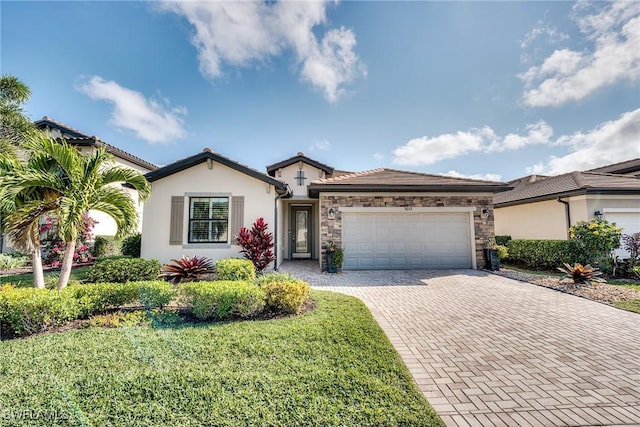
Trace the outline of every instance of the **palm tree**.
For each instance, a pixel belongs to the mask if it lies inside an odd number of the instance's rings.
[[[31,254],[31,260],[35,288],[45,288],[40,245],[39,220],[42,215],[57,209],[59,196],[56,192],[34,186],[22,191],[13,185],[29,172],[48,173],[46,165],[34,163],[28,159],[23,159],[12,145],[5,144],[0,152],[0,212],[3,212],[3,219],[4,229],[14,248]]]
[[[23,106],[29,98],[31,94],[29,87],[16,77],[9,75],[0,75],[0,140],[7,141],[14,145],[19,145],[24,140],[24,136],[32,134],[36,131],[36,128],[23,111]]]
[[[77,241],[83,224],[83,216],[93,209],[104,212],[113,218],[118,228],[116,237],[121,237],[134,231],[137,224],[137,214],[133,200],[122,188],[121,184],[128,184],[137,190],[141,201],[148,198],[150,191],[149,183],[140,172],[124,167],[114,166],[112,156],[106,152],[104,148],[100,148],[89,154],[83,155],[63,139],[57,140],[45,134],[39,134],[29,139],[25,146],[30,154],[30,169],[17,174],[12,174],[6,180],[10,185],[10,189],[4,191],[13,194],[28,193],[37,189],[49,196],[32,205],[29,211],[22,211],[25,220],[28,212],[36,212],[36,207],[55,210],[60,220],[58,232],[66,245],[58,283],[58,289],[64,288],[68,283]]]

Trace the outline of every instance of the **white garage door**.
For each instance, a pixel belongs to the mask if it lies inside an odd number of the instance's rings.
[[[344,261],[343,268],[347,270],[368,269],[429,269],[472,268],[472,255],[469,213],[452,213],[398,212],[388,213],[342,212],[343,227],[342,234],[344,253]]]
[[[628,211],[618,211],[623,209],[605,209],[604,210],[606,220],[610,222],[615,222],[617,226],[623,229],[622,234],[632,234],[640,232],[640,212]],[[629,257],[629,253],[623,249],[621,244],[621,248],[615,251],[615,254],[622,259]]]

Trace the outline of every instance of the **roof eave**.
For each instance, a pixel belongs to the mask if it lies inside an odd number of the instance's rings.
[[[318,197],[320,192],[397,192],[405,193],[414,192],[434,192],[445,193],[449,192],[460,193],[466,193],[470,192],[479,193],[495,193],[510,190],[512,187],[501,185],[390,185],[368,184],[311,184],[308,188],[309,197]]]
[[[302,161],[310,165],[322,170],[329,175],[333,173],[334,168],[325,164],[319,162],[309,158],[306,156],[294,156],[294,157],[275,163],[266,167],[267,173],[273,177],[272,173],[276,174],[275,173],[278,169],[286,167],[297,162]]]
[[[636,189],[618,189],[596,188],[585,188],[575,190],[556,193],[511,201],[498,203],[494,203],[494,207],[499,208],[539,202],[553,200],[559,198],[590,194],[617,194],[621,195],[628,194],[640,194],[640,188]]]
[[[158,169],[145,175],[149,182],[153,182],[187,169],[198,164],[203,163],[210,159],[230,168],[267,183],[273,185],[278,193],[282,191],[286,194],[287,186],[284,182],[277,180],[259,172],[241,165],[226,158],[209,152],[203,152]]]

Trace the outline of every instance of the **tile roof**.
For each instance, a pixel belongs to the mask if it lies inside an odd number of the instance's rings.
[[[512,190],[496,194],[494,200],[495,206],[519,204],[536,201],[553,199],[557,197],[589,193],[640,193],[640,179],[630,176],[585,171],[585,172],[576,171],[570,173],[539,179],[521,181],[529,177],[520,178],[520,184],[515,184]]]
[[[640,175],[640,158],[636,158],[625,161],[609,165],[602,167],[589,170],[588,172],[610,173],[619,174],[627,174]]]
[[[40,129],[47,127],[55,128],[66,134],[65,138],[71,145],[88,146],[93,146],[97,147],[104,146],[106,151],[117,157],[121,158],[151,171],[158,169],[158,166],[141,158],[131,154],[117,147],[100,140],[97,136],[90,136],[80,131],[54,119],[45,116],[40,120],[35,121],[34,124]]]
[[[310,158],[306,156],[301,151],[296,155],[284,160],[273,164],[266,167],[268,175],[275,176],[275,173],[278,169],[283,168],[301,161],[313,166],[324,171],[328,175],[332,175],[334,171],[334,168]]]
[[[397,192],[420,191],[443,192],[495,192],[504,191],[510,188],[506,183],[436,175],[382,168],[316,180],[310,183],[309,190],[311,194],[316,194],[320,191],[354,191]]]
[[[203,151],[195,155],[182,159],[153,171],[146,174],[145,177],[151,182],[164,178],[204,162],[209,159],[267,183],[274,185],[275,188],[284,194],[289,192],[287,184],[268,175],[247,166],[239,163],[214,151],[206,147]]]

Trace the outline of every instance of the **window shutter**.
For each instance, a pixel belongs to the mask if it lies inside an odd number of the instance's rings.
[[[244,196],[232,196],[232,206],[231,231],[231,235],[232,243],[236,242],[235,241],[235,234],[239,232],[240,228],[244,225]]]
[[[170,233],[170,245],[183,245],[183,228],[184,200],[184,196],[172,196],[171,201]]]

